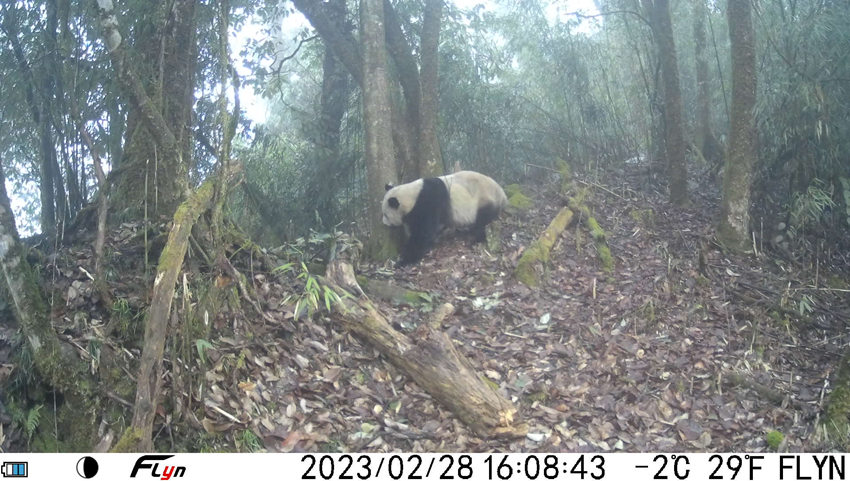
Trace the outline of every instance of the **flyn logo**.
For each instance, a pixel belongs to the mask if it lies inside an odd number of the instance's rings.
[[[149,461],[163,461],[174,456],[172,455],[143,455],[137,459],[131,472],[130,477],[134,479],[140,470],[151,470],[151,477],[158,478],[163,481],[167,481],[174,477],[183,477],[186,472],[186,466],[175,466],[163,465],[161,467],[159,462],[149,463]]]

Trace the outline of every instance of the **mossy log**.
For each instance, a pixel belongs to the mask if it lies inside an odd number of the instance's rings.
[[[174,216],[172,226],[165,246],[160,256],[154,283],[152,299],[145,321],[144,341],[137,379],[137,386],[132,423],[123,436],[132,436],[138,442],[135,448],[140,451],[152,451],[152,431],[156,407],[161,387],[161,378],[162,362],[169,317],[176,284],[188,246],[189,236],[199,216],[211,207],[214,196],[216,182],[226,185],[232,181],[239,169],[238,164],[231,164],[230,168],[218,175],[211,176],[179,206]],[[126,439],[121,439],[117,445],[126,446]]]
[[[584,218],[584,222],[595,244],[599,260],[605,272],[609,273],[613,271],[614,263],[613,257],[607,243],[606,234],[587,206],[579,199],[574,197],[570,199],[570,206],[577,211],[581,213]]]
[[[521,282],[529,286],[538,286],[541,280],[538,271],[539,266],[547,264],[549,259],[549,254],[558,237],[572,221],[574,216],[573,211],[565,206],[552,221],[539,238],[531,245],[526,249],[519,261],[515,270],[515,277]]]
[[[425,322],[417,329],[415,340],[394,329],[369,301],[364,298],[343,297],[335,314],[344,326],[376,348],[392,363],[432,396],[436,401],[451,410],[464,423],[484,439],[499,437],[521,437],[527,433],[527,425],[515,421],[517,410],[515,406],[485,383],[465,357],[456,350],[452,341],[446,334],[433,328],[431,323]],[[360,289],[349,265],[328,270],[336,275],[327,277],[321,282],[340,293],[342,288],[355,292]]]

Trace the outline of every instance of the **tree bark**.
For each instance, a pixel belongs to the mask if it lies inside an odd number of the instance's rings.
[[[658,49],[664,87],[664,104],[665,120],[667,169],[669,182],[669,201],[676,205],[683,205],[688,202],[687,187],[687,173],[685,161],[685,149],[682,112],[682,99],[679,78],[676,53],[668,0],[655,0],[652,2],[651,21],[654,35]]]
[[[293,4],[309,21],[335,55],[343,64],[358,84],[363,86],[363,63],[359,45],[348,28],[334,20],[329,16],[323,3],[315,0],[293,0]]]
[[[732,104],[730,124],[730,142],[724,173],[720,224],[718,230],[718,238],[733,249],[745,250],[749,243],[749,213],[752,172],[756,157],[756,143],[757,133],[754,114],[757,82],[755,56],[755,35],[752,22],[750,0],[728,0],[727,9],[731,45],[732,81]]]
[[[404,174],[395,178],[393,182],[400,180],[407,181],[418,178],[424,172],[420,146],[420,124],[422,120],[422,89],[419,70],[412,49],[401,28],[401,20],[389,0],[383,0],[384,20],[383,24],[384,38],[383,42],[392,59],[404,102],[391,102],[392,134],[396,164],[395,172]],[[335,55],[363,89],[364,83],[362,48],[348,31],[345,25],[333,19],[331,4],[315,0],[293,0],[294,6],[302,12]],[[436,25],[437,34],[429,36],[435,43],[432,50],[436,51],[439,29],[439,10],[442,5],[438,3],[436,21],[429,19],[427,28],[432,31]],[[435,135],[428,152],[439,152],[439,145]],[[432,122],[436,125],[436,113],[438,109],[438,99],[434,96],[435,111]],[[435,52],[433,74],[436,78],[436,56]],[[429,15],[434,15],[434,5]]]
[[[382,215],[380,201],[383,197],[386,184],[395,182],[397,178],[393,153],[391,121],[391,111],[387,70],[384,24],[384,8],[382,0],[360,0],[360,31],[363,54],[363,112],[365,128],[365,148],[367,171],[367,180],[370,202],[368,208],[371,230],[367,250],[374,259],[385,259],[394,254],[390,232],[382,223]]]
[[[333,52],[330,46],[325,41],[325,51],[323,57],[323,74],[320,104],[319,131],[317,142],[319,148],[316,159],[317,164],[308,187],[308,195],[316,201],[316,211],[322,213],[324,226],[327,228],[336,224],[334,196],[333,189],[329,188],[329,182],[333,184],[339,179],[334,174],[340,170],[340,131],[343,117],[348,106],[347,104],[352,88],[348,72]],[[334,0],[327,4],[328,16],[335,24],[343,25],[346,17],[345,0]]]
[[[420,131],[422,94],[419,71],[411,46],[405,37],[401,27],[402,21],[389,0],[384,0],[385,24],[385,32],[387,49],[393,62],[401,92],[405,100],[404,104],[392,102],[393,134],[398,175],[397,180],[404,182],[415,180],[423,175],[420,154],[419,135]]]
[[[92,402],[93,381],[88,373],[86,364],[82,362],[74,349],[70,346],[60,341],[53,328],[49,313],[49,307],[41,292],[37,278],[26,258],[26,249],[20,242],[9,200],[5,187],[5,178],[0,161],[0,266],[3,278],[2,289],[4,296],[8,298],[30,351],[36,367],[43,378],[61,392]]]
[[[439,94],[438,49],[441,18],[442,0],[426,0],[425,5],[420,50],[420,62],[421,68],[420,77],[422,90],[419,129],[419,159],[420,175],[430,177],[442,175],[444,170],[437,133],[437,122],[439,110]]]
[[[119,31],[111,0],[97,0],[107,46],[120,83],[129,100],[127,119],[126,146],[120,166],[109,174],[113,184],[113,209],[141,219],[143,211],[171,215],[188,191],[188,171],[191,158],[191,115],[193,102],[194,74],[197,57],[195,43],[195,24],[194,11],[196,0],[177,0],[170,2],[147,4],[147,16],[168,18],[163,22],[149,22],[134,31],[137,55],[129,59],[126,47],[126,41]]]
[[[696,63],[695,67],[697,86],[697,103],[696,107],[697,133],[696,145],[700,150],[703,157],[714,170],[722,161],[722,149],[714,134],[711,123],[710,84],[709,80],[708,57],[706,45],[706,32],[705,21],[708,14],[705,0],[695,0],[694,5],[694,38]]]

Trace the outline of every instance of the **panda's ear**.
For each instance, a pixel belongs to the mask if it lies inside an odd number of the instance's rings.
[[[392,197],[388,199],[388,204],[391,208],[396,209],[400,206],[398,199],[396,197]]]
[[[388,182],[385,186],[385,191],[389,191],[390,190],[394,187],[393,184],[389,183]]]

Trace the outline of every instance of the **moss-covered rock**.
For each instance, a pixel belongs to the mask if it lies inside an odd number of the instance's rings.
[[[774,451],[778,450],[780,446],[784,440],[785,436],[779,431],[773,430],[768,433],[766,437],[766,441],[769,447]]]
[[[523,193],[522,188],[519,184],[511,184],[506,186],[504,190],[508,198],[508,203],[509,207],[518,210],[525,210],[531,207],[533,203],[531,199]]]

